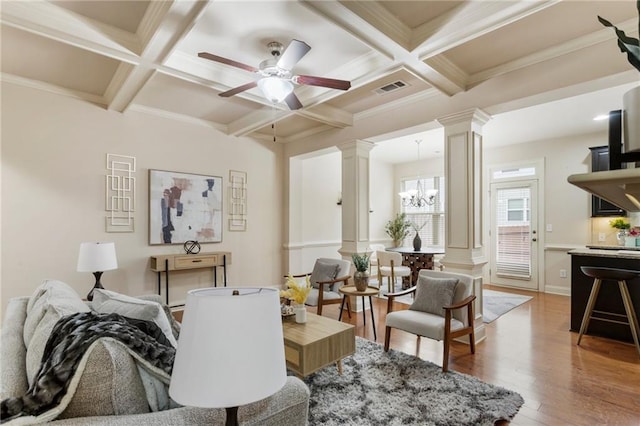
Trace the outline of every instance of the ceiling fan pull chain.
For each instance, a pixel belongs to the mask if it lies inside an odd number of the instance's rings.
[[[275,104],[272,104],[273,118],[272,122],[273,136],[273,141],[275,144],[276,140],[276,111]]]

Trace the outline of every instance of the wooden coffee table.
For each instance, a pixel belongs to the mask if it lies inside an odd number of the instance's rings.
[[[307,322],[302,324],[296,323],[294,317],[283,319],[283,330],[285,350],[285,355],[287,367],[299,376],[304,377],[332,363],[336,363],[339,373],[342,374],[342,368],[341,359],[355,353],[355,329],[353,325],[344,323],[328,318],[309,313],[307,313]]]

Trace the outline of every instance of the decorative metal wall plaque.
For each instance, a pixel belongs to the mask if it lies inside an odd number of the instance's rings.
[[[246,231],[247,227],[247,173],[245,172],[229,170],[229,179],[230,183],[229,190],[230,205],[229,212],[229,231]]]
[[[106,168],[109,172],[105,177],[105,209],[109,213],[106,218],[106,232],[134,232],[134,214],[136,205],[135,198],[136,193],[135,188],[136,157],[112,154],[106,154]]]

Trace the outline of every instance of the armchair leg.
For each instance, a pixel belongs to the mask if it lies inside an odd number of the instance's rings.
[[[448,372],[449,351],[449,347],[450,343],[448,339],[444,339],[444,347],[443,362],[442,371],[444,372]]]
[[[385,330],[385,337],[384,350],[386,353],[389,349],[390,341],[391,329],[392,328],[387,326]]]
[[[322,315],[322,306],[323,306],[322,304],[318,304],[317,311],[317,315],[320,316]]]
[[[475,354],[475,333],[473,327],[473,325],[471,331],[469,335],[470,343],[470,349],[472,354]]]

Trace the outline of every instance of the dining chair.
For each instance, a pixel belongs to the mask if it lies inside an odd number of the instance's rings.
[[[378,266],[378,280],[381,287],[382,283],[382,278],[387,276],[388,286],[388,290],[390,293],[394,291],[396,278],[401,277],[409,277],[409,281],[411,286],[411,279],[412,271],[410,267],[402,265],[402,256],[399,252],[383,251],[376,251]]]
[[[371,254],[369,259],[370,265],[369,269],[369,273],[371,276],[373,269],[372,269],[375,265],[376,269],[376,275],[377,273],[377,268],[378,264],[377,255],[377,251],[385,251],[386,248],[385,248],[384,244],[370,244],[368,252],[372,253]],[[382,283],[378,282],[378,287],[380,287]]]
[[[470,353],[475,354],[475,344],[473,303],[476,298],[472,293],[475,279],[469,275],[423,269],[419,273],[418,281],[415,286],[403,291],[388,294],[384,350],[388,351],[390,344],[391,330],[394,328],[417,335],[417,345],[419,345],[421,336],[444,342],[442,371],[447,373],[451,341],[461,336],[469,335]],[[409,309],[393,311],[393,298],[411,293],[415,293],[414,301]]]

